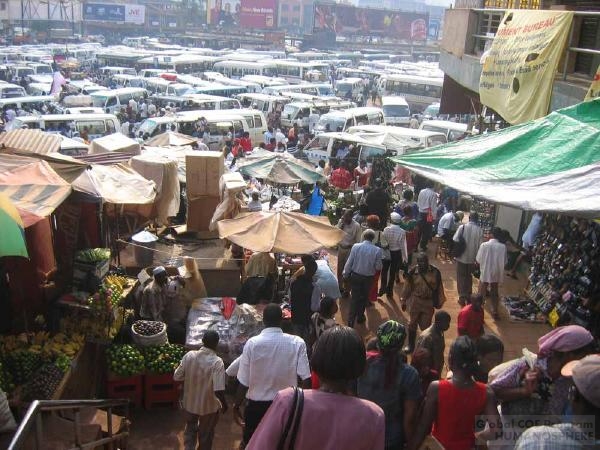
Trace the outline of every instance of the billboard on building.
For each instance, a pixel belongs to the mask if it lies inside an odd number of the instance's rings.
[[[333,32],[338,35],[353,36],[359,35],[366,36],[379,36],[402,40],[415,41],[423,41],[427,39],[429,14],[425,12],[407,12],[378,9],[360,8],[348,5],[336,4],[326,4],[316,3],[314,9],[314,19],[313,34],[325,31]]]
[[[241,4],[240,0],[207,0],[207,24],[212,25],[232,26],[240,24],[240,18]]]
[[[83,20],[92,21],[121,22],[135,24],[144,24],[145,20],[145,5],[129,4],[116,4],[94,3],[85,3],[83,6]]]
[[[272,28],[276,26],[276,11],[277,9],[276,0],[241,0],[240,19],[240,25],[244,28],[258,28],[262,29],[267,28]]]

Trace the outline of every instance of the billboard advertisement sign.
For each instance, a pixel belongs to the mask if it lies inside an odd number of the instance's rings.
[[[83,7],[83,19],[87,21],[121,22],[135,24],[143,24],[145,21],[145,6],[134,4],[114,4],[92,3],[85,3]]]
[[[232,26],[240,24],[240,13],[241,7],[240,0],[207,0],[207,23],[211,25],[215,25]]]
[[[315,3],[314,20],[313,34],[325,31],[333,32],[339,35],[354,36],[358,35],[367,36],[378,36],[410,41],[423,41],[427,39],[429,17],[429,13],[396,11],[353,7],[349,5]]]
[[[258,28],[262,29],[267,28],[273,28],[276,24],[276,0],[241,0],[240,25],[244,28]]]
[[[145,20],[145,5],[129,4],[125,4],[125,23],[131,23],[140,25],[144,24]]]

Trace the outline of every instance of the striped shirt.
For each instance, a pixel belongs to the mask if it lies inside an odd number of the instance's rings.
[[[221,403],[214,393],[215,392],[225,390],[225,370],[223,361],[214,351],[203,346],[200,350],[195,351],[191,351],[185,354],[180,364],[175,371],[174,376],[174,381],[184,381],[183,400],[183,408],[192,414],[203,415],[211,414],[219,411],[221,407]]]
[[[388,242],[390,251],[401,251],[402,255],[402,259],[404,262],[408,262],[406,235],[406,231],[402,229],[399,225],[393,224],[384,229],[383,234],[387,241]]]

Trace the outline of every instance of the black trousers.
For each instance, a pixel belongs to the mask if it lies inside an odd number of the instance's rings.
[[[249,399],[248,398],[244,416],[245,424],[243,432],[243,440],[246,445],[248,444],[253,434],[258,427],[263,417],[272,403],[272,401],[254,401]]]
[[[427,250],[427,246],[432,237],[433,223],[427,221],[428,213],[420,213],[420,217],[419,226],[421,231],[421,235],[420,246],[421,250],[425,251]]]
[[[348,326],[353,327],[356,321],[360,323],[366,321],[365,310],[368,300],[368,296],[373,280],[373,276],[366,276],[354,273],[350,274],[351,296],[351,300],[348,321]]]
[[[381,275],[381,286],[380,291],[384,291],[388,294],[392,296],[395,280],[396,275],[400,268],[402,263],[402,254],[401,249],[397,251],[390,251],[391,259],[389,260],[384,260],[383,263]]]

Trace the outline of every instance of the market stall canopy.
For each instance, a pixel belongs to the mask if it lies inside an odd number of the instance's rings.
[[[325,180],[324,176],[316,171],[313,165],[299,159],[287,153],[261,152],[251,155],[236,162],[239,172],[245,175],[269,181],[273,183],[284,184],[295,184],[300,182],[311,183]]]
[[[30,163],[31,159],[43,160],[46,161],[55,172],[62,178],[69,183],[73,182],[76,179],[89,167],[87,163],[80,161],[68,156],[57,153],[46,154],[32,153],[28,151],[23,151],[15,150],[13,151],[8,151],[7,154],[14,156],[13,163],[15,167],[19,165]]]
[[[61,146],[61,137],[60,135],[43,132],[35,129],[16,129],[0,134],[0,147],[4,147],[9,149],[25,151],[42,154],[57,153]]]
[[[48,216],[67,198],[71,191],[71,185],[56,173],[47,162],[39,159],[4,154],[0,154],[0,189],[13,203],[19,209],[25,228]]]
[[[242,247],[257,252],[278,252],[290,254],[308,254],[323,248],[333,247],[339,243],[343,236],[342,230],[331,225],[325,216],[312,216],[295,212],[251,212],[241,214],[233,219],[222,220],[217,223],[220,238],[229,240]]]
[[[397,152],[397,154],[402,154],[408,150],[421,148],[422,146],[408,137],[399,136],[391,131],[373,132],[365,132],[358,131],[350,133],[361,138],[367,143],[377,145],[385,146],[387,150],[392,150]]]
[[[428,149],[391,158],[395,162],[421,175],[466,193],[498,203],[533,211],[554,212],[589,218],[600,218],[600,98],[553,112],[545,117],[499,131]]]
[[[98,138],[92,141],[89,152],[91,154],[95,154],[111,152],[116,152],[140,154],[140,144],[136,141],[120,133],[115,133]]]
[[[197,139],[190,136],[175,132],[171,131],[167,131],[154,137],[145,142],[145,145],[159,147],[170,146],[174,146],[178,147],[183,146],[190,145],[198,141]]]
[[[145,178],[129,166],[122,164],[110,165],[112,166],[98,165],[94,165],[73,182],[72,186],[74,190],[102,200],[107,203],[118,204],[148,204],[154,202],[156,195],[156,183]]]

